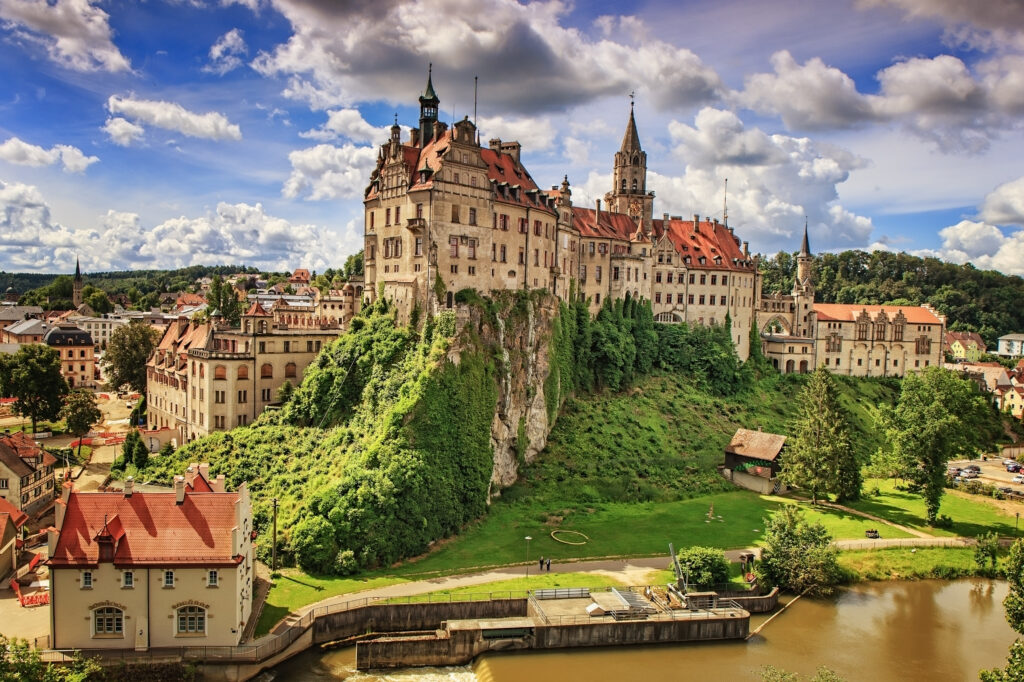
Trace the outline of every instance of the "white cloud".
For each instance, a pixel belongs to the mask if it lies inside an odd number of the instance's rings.
[[[377,150],[372,147],[359,147],[349,144],[339,147],[326,144],[321,144],[314,147],[290,152],[289,157],[293,169],[282,189],[284,197],[293,198],[303,195],[312,200],[361,197],[377,158]]]
[[[126,98],[114,95],[108,99],[107,107],[111,114],[119,114],[139,122],[174,131],[193,137],[217,140],[240,140],[242,136],[239,126],[230,122],[223,114],[212,112],[200,114],[189,111],[180,105],[172,102]]]
[[[456,117],[470,111],[474,76],[479,76],[481,112],[519,113],[560,110],[609,95],[623,96],[635,87],[661,108],[694,106],[717,98],[723,86],[717,74],[690,51],[656,39],[636,40],[643,32],[639,20],[627,17],[608,24],[608,35],[622,34],[618,41],[609,37],[593,40],[582,31],[562,25],[570,6],[558,0],[519,3],[508,0],[446,0],[440,8],[437,3],[362,2],[344,3],[276,0],[275,6],[291,23],[294,33],[286,43],[257,56],[253,66],[264,74],[289,78],[285,95],[307,101],[315,108],[348,107],[370,92],[390,102],[408,102],[423,86],[424,72],[410,69],[409,64],[435,63],[435,82],[443,102],[457,103]]]
[[[480,117],[479,126],[481,140],[485,145],[489,139],[496,138],[519,141],[524,147],[532,152],[538,152],[550,150],[554,146],[555,130],[550,120],[546,118],[519,117],[515,118],[499,116],[492,117]]]
[[[365,121],[358,109],[350,108],[328,111],[328,119],[321,127],[301,133],[300,137],[325,141],[341,138],[345,138],[358,143],[381,143],[390,137],[387,127],[375,127]]]
[[[18,165],[37,166],[46,166],[61,162],[66,172],[81,173],[90,165],[98,161],[98,157],[85,155],[81,150],[73,146],[60,144],[56,145],[49,150],[25,142],[13,136],[0,145],[0,159]]]
[[[130,63],[113,43],[108,14],[93,3],[87,0],[0,0],[0,17],[3,21],[2,27],[18,38],[43,45],[53,61],[67,68],[77,71],[103,71],[114,72],[130,70]]]
[[[592,163],[589,157],[590,145],[587,141],[570,136],[566,136],[563,140],[565,156],[572,166],[588,166]]]
[[[1024,6],[1017,0],[985,0],[981,2],[966,2],[962,0],[860,0],[858,4],[867,7],[890,6],[902,10],[910,19],[936,19],[948,29],[947,38],[969,46],[984,49],[995,49],[1008,46],[1024,47]]]
[[[102,216],[98,230],[74,229],[60,224],[52,218],[49,206],[37,188],[26,184],[0,182],[0,268],[30,271],[59,271],[68,269],[78,254],[85,269],[104,270],[131,268],[175,268],[195,264],[245,263],[278,270],[286,270],[298,266],[320,269],[327,267],[329,254],[337,253],[339,243],[352,250],[358,249],[361,239],[350,222],[342,235],[330,234],[324,228],[308,224],[298,224],[266,213],[262,205],[219,203],[215,211],[196,217],[180,216],[151,227],[144,226],[138,214],[111,210]]]
[[[964,220],[955,225],[949,226],[938,232],[943,239],[942,249],[935,251],[929,251],[927,255],[934,255],[945,260],[957,263],[970,262],[980,269],[994,269],[1006,274],[1017,275],[1024,275],[1024,230],[1019,230],[1007,237],[998,227],[987,223]]]
[[[997,224],[1012,224],[1024,226],[1024,176],[1013,181],[1002,184],[986,196],[981,207],[981,217],[986,221]]]
[[[120,117],[112,117],[107,119],[103,129],[108,135],[112,141],[121,146],[129,146],[134,142],[141,140],[144,135],[144,128]]]
[[[247,55],[248,51],[240,29],[234,28],[226,33],[217,40],[211,48],[209,53],[210,63],[203,67],[204,71],[215,73],[223,75],[242,65],[242,57]]]

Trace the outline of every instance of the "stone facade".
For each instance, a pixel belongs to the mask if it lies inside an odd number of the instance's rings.
[[[240,328],[229,328],[218,319],[204,324],[181,319],[169,326],[147,364],[147,406],[150,429],[172,428],[178,445],[215,431],[222,431],[252,423],[266,406],[277,403],[277,391],[287,381],[296,386],[301,383],[304,371],[324,346],[334,340],[341,331],[338,325],[327,321],[313,325],[293,305],[275,306],[273,312],[266,311],[257,301],[241,318]]]
[[[543,191],[522,164],[520,143],[495,139],[481,147],[474,123],[465,118],[450,129],[437,119],[438,98],[429,79],[421,104],[420,126],[403,142],[398,124],[392,127],[390,140],[382,145],[365,194],[365,292],[372,301],[380,292],[394,302],[403,320],[409,320],[414,310],[429,311],[453,307],[455,294],[461,290],[545,289],[566,301],[573,286],[595,314],[608,299],[639,298],[652,301],[657,321],[720,325],[729,317],[740,357],[745,359],[760,290],[755,260],[725,222],[667,216],[654,220],[654,195],[646,186],[646,154],[641,146],[632,108],[619,152],[615,154],[612,190],[592,208],[574,207],[568,180]]]
[[[54,467],[57,460],[53,455],[47,452],[26,434],[20,432],[4,434],[0,439],[0,496],[20,510],[31,515],[47,508],[51,503],[55,494],[55,480]]]
[[[70,323],[63,322],[58,325],[50,328],[43,337],[43,342],[56,350],[60,356],[62,373],[70,388],[91,388],[96,386],[95,346],[92,337],[85,331]]]

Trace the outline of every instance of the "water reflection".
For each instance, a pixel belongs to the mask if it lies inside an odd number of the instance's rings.
[[[361,682],[396,680],[423,682],[506,682],[583,679],[589,682],[692,679],[760,680],[759,670],[769,664],[811,677],[818,666],[826,665],[847,679],[877,682],[913,680],[977,680],[979,670],[1002,665],[1015,635],[1004,619],[1001,602],[1007,591],[1006,583],[978,580],[934,581],[878,583],[854,586],[830,601],[802,599],[747,643],[729,642],[484,655],[470,668],[416,669],[383,673],[357,673],[354,669],[354,648],[329,652],[309,652],[277,668],[278,679],[301,682],[344,679]]]

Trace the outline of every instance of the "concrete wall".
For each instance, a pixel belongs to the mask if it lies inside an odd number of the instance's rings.
[[[701,618],[664,621],[646,621],[612,622],[539,626],[535,630],[535,648],[541,649],[677,642],[745,638],[749,631],[749,616],[730,618]]]
[[[719,597],[729,599],[736,602],[740,607],[746,610],[750,613],[767,613],[773,611],[778,605],[779,588],[775,586],[769,594],[756,596],[750,595],[745,595],[739,592],[719,592]]]
[[[723,468],[721,471],[723,476],[728,480],[732,481],[736,485],[761,494],[773,494],[777,479],[768,479],[763,477],[751,475],[746,473]],[[781,484],[779,493],[785,492],[788,488]]]
[[[369,631],[383,633],[434,630],[444,621],[454,620],[516,617],[527,616],[527,599],[514,599],[487,601],[397,604],[375,604],[365,607],[317,617],[313,627],[313,642],[317,644],[352,637]]]

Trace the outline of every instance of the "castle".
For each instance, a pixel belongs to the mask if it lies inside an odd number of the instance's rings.
[[[396,120],[388,141],[382,144],[364,196],[364,263],[367,298],[382,295],[392,301],[405,321],[417,310],[431,313],[454,306],[454,294],[461,290],[546,289],[565,301],[573,290],[587,301],[593,315],[607,299],[642,298],[650,301],[656,322],[718,325],[727,321],[740,359],[750,355],[750,330],[755,323],[761,334],[763,351],[781,372],[806,372],[823,363],[835,372],[867,376],[903,374],[906,369],[940,363],[944,320],[928,308],[815,304],[812,267],[806,228],[792,296],[762,298],[757,260],[724,219],[654,215],[654,192],[647,190],[647,156],[641,145],[632,105],[620,149],[614,156],[613,188],[592,209],[573,205],[569,180],[543,191],[522,164],[520,143],[493,139],[481,146],[475,123],[467,117],[450,127],[438,119],[439,101],[430,74],[420,102],[419,124],[404,141]]]

